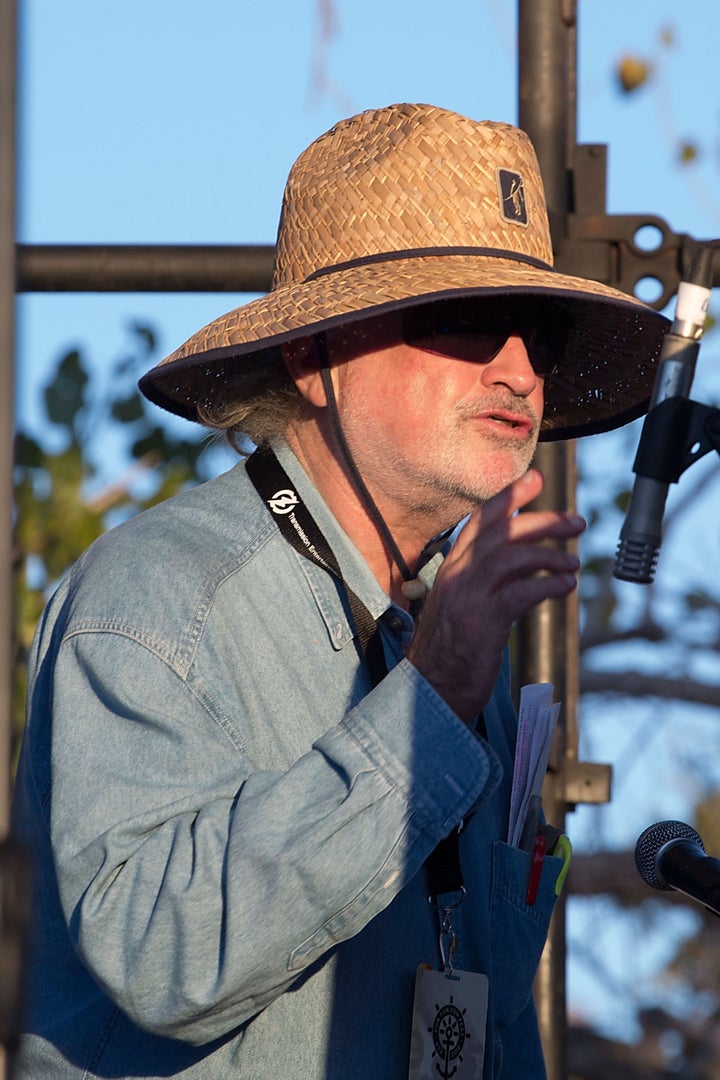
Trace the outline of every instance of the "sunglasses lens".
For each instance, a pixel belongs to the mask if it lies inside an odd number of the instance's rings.
[[[488,362],[495,356],[507,339],[507,332],[502,328],[489,326],[487,321],[472,319],[459,313],[454,309],[439,304],[407,311],[403,318],[403,337],[407,344],[417,348],[454,358],[482,363]]]
[[[554,373],[564,353],[566,337],[566,333],[560,333],[560,328],[550,330],[543,328],[542,330],[534,326],[528,326],[522,333],[523,340],[533,369],[538,375],[546,377]]]
[[[538,375],[547,376],[553,373],[562,357],[567,337],[567,319],[560,311],[546,308],[534,310],[527,303],[481,307],[442,301],[434,304],[408,309],[403,313],[403,338],[408,345],[444,356],[479,363],[487,363],[495,357],[512,334],[520,334],[526,347],[531,364]]]

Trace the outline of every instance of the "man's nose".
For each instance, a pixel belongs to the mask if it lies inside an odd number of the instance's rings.
[[[482,366],[481,380],[485,386],[504,384],[519,396],[527,396],[536,388],[539,378],[533,368],[523,338],[516,334],[511,334],[503,346],[493,359]]]

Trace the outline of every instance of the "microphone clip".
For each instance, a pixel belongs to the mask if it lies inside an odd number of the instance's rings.
[[[690,466],[714,449],[720,454],[720,409],[682,397],[670,397],[655,405],[646,416],[632,470],[638,475],[666,483],[677,483],[680,477]]]

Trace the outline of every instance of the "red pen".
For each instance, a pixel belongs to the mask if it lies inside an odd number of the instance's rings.
[[[535,837],[534,846],[526,895],[526,904],[532,905],[536,902],[546,848],[546,837],[542,832],[538,832]]]

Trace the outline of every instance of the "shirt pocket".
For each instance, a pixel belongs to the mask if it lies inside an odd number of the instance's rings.
[[[495,1019],[498,1028],[505,1028],[514,1022],[527,1004],[547,935],[549,923],[556,903],[555,885],[564,862],[560,857],[545,856],[535,904],[526,903],[526,894],[532,854],[496,840],[492,846],[492,879],[490,921],[491,935],[491,960],[490,983]]]

